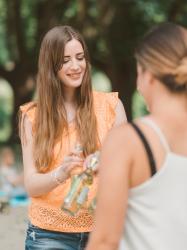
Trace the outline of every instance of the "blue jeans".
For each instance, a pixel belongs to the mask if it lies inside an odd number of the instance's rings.
[[[27,234],[25,244],[25,250],[81,250],[85,249],[88,239],[89,233],[65,233],[47,230],[41,229],[29,223],[28,229],[27,230]]]

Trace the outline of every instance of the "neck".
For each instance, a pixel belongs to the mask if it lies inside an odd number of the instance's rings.
[[[182,95],[180,96],[176,94],[176,96],[170,93],[168,94],[160,95],[156,97],[156,96],[152,98],[152,102],[150,106],[150,110],[153,116],[160,118],[164,121],[172,123],[173,120],[174,122],[174,124],[179,123],[186,124],[185,121],[187,122],[187,97],[186,95]]]
[[[70,88],[64,87],[64,100],[65,104],[75,104],[76,102],[76,89],[72,88]]]
[[[70,88],[64,87],[64,105],[66,110],[67,118],[67,122],[69,123],[73,121],[74,121],[74,120],[76,116],[77,103],[76,100],[76,89],[72,88]]]

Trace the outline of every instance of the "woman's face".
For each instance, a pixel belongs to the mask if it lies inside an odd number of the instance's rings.
[[[151,103],[152,97],[152,91],[153,81],[154,78],[151,72],[147,70],[142,68],[142,67],[138,62],[137,65],[137,89],[138,91],[144,98],[149,109]]]
[[[143,70],[140,64],[138,62],[137,64],[137,89],[140,93],[141,91],[142,85],[144,80],[143,77]]]
[[[78,40],[74,39],[72,39],[65,45],[64,54],[64,63],[61,68],[58,72],[58,76],[63,83],[65,88],[66,87],[71,88],[76,88],[80,86],[82,82],[85,73],[86,67],[86,62],[82,45],[81,44]]]
[[[144,96],[146,93],[152,80],[152,74],[147,70],[143,69],[141,65],[138,62],[137,64],[137,90]]]

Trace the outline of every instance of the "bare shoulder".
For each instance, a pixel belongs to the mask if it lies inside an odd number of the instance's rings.
[[[116,127],[113,127],[108,134],[108,135],[105,140],[103,146],[103,150],[112,151],[117,153],[118,155],[121,151],[123,154],[124,150],[129,153],[134,150],[134,144],[136,143],[137,137],[134,131],[134,130],[130,124],[131,123],[124,123]]]
[[[111,140],[118,141],[122,143],[124,142],[125,143],[130,143],[132,140],[133,135],[134,137],[134,131],[131,125],[129,124],[131,123],[124,123],[120,125],[112,128],[109,132],[107,137],[105,141],[109,141]],[[127,140],[129,139],[131,138],[131,140]]]

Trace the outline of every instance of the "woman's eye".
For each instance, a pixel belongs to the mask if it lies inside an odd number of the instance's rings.
[[[65,57],[63,61],[63,64],[65,64],[73,60],[73,59],[66,57],[68,58]],[[85,58],[84,55],[79,55],[81,56],[77,56],[76,59],[77,60],[81,61]]]
[[[68,57],[64,57],[63,62],[64,63],[66,63],[70,61],[70,58]]]
[[[69,60],[64,60],[63,63],[65,63],[69,62]]]
[[[82,60],[86,57],[82,56],[81,57],[77,57],[77,59],[81,61]]]

